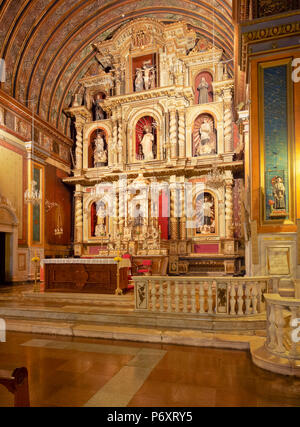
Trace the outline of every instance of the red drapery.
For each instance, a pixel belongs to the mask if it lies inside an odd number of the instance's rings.
[[[96,205],[94,202],[91,206],[91,236],[94,236],[95,234],[95,229],[97,220],[96,211]]]
[[[159,200],[159,216],[158,220],[159,226],[161,229],[161,238],[164,240],[168,240],[169,236],[169,217],[168,213],[169,209],[169,199],[167,194],[163,191],[160,193]]]

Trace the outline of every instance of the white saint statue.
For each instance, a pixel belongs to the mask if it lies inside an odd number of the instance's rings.
[[[208,95],[208,90],[209,86],[205,78],[206,77],[202,77],[201,81],[197,89],[199,92],[199,96],[198,103],[200,104],[204,104],[209,102]]]
[[[135,91],[137,92],[145,90],[144,89],[143,73],[142,69],[138,68],[139,69],[136,69],[135,87]]]
[[[104,147],[105,143],[102,132],[98,134],[94,142],[95,142],[94,157],[94,167],[102,166],[106,165],[108,160],[107,151]]]
[[[149,161],[154,159],[153,148],[154,135],[152,133],[152,127],[149,125],[144,126],[145,134],[142,139],[140,143],[142,147],[144,158],[145,161]]]
[[[105,236],[106,234],[106,208],[105,204],[101,201],[100,201],[96,203],[96,207],[97,223],[95,230],[95,236],[98,237]]]

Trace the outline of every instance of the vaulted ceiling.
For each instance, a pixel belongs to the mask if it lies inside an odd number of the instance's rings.
[[[62,110],[69,105],[77,83],[95,59],[95,51],[90,44],[107,39],[123,24],[135,18],[147,17],[154,18],[167,23],[183,20],[201,36],[207,37],[210,42],[223,49],[225,58],[229,59],[233,57],[233,32],[231,0],[120,0],[116,1],[106,0],[3,0],[0,4],[0,57],[6,60],[7,81],[0,87],[21,102],[30,107],[33,105],[25,100],[34,99],[36,112],[44,119],[65,133],[68,133],[68,121]]]

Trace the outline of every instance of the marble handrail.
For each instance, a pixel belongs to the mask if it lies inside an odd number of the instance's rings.
[[[264,294],[268,291],[270,284],[270,277],[241,277],[237,278],[231,277],[180,277],[144,276],[133,277],[135,285],[135,310],[152,312],[220,316],[243,316],[256,315],[265,311]]]
[[[265,296],[267,312],[267,334],[266,347],[269,352],[280,357],[293,360],[300,360],[300,343],[296,342],[300,339],[300,299],[295,299],[286,297],[282,297],[278,294],[266,294]]]

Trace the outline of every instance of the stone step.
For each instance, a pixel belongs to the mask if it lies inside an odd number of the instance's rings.
[[[251,316],[218,316],[198,314],[185,314],[167,313],[135,312],[134,310],[108,309],[102,307],[92,306],[74,306],[70,305],[61,307],[57,307],[25,305],[20,304],[17,306],[0,306],[0,317],[5,319],[14,318],[20,318],[30,320],[69,322],[82,322],[120,325],[125,326],[130,326],[162,328],[175,328],[190,329],[208,331],[246,331],[265,330],[266,326],[266,314]]]
[[[73,304],[78,305],[87,304],[90,306],[100,306],[127,307],[133,309],[134,307],[134,297],[133,293],[122,295],[93,294],[75,293],[63,293],[53,292],[42,293],[30,291],[25,291],[27,292],[22,292],[23,299],[27,301],[41,302],[62,303],[68,303],[69,306]]]
[[[42,321],[12,318],[7,320],[7,331],[69,336],[75,337],[123,340],[141,342],[147,342],[165,344],[172,344],[194,346],[234,349],[249,349],[249,341],[253,340],[262,343],[265,339],[252,333],[243,335],[222,333],[206,333],[201,331],[175,328],[171,329],[119,326],[120,325],[90,324],[75,324],[71,322],[62,322],[54,321],[50,322]]]

